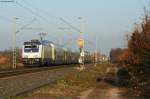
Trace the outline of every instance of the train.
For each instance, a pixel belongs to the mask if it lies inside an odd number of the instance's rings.
[[[27,66],[33,65],[36,66],[48,66],[53,65],[70,64],[76,64],[80,63],[78,61],[80,56],[80,52],[71,50],[72,49],[66,48],[63,46],[59,45],[47,40],[31,39],[33,40],[25,41],[22,48],[22,60],[24,65]],[[85,63],[90,62],[90,53],[86,51],[84,57],[85,55],[84,61],[87,62]]]

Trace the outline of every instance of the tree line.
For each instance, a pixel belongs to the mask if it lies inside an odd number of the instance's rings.
[[[127,38],[128,47],[123,49],[119,48],[115,48],[111,49],[110,54],[110,60],[111,62],[116,64],[119,66],[123,66],[129,73],[131,77],[129,80],[130,84],[130,86],[132,89],[135,95],[140,95],[149,96],[148,92],[150,91],[150,55],[150,14],[148,9],[144,9],[145,13],[144,18],[143,18],[141,23],[135,26],[135,28],[130,37],[128,35]]]

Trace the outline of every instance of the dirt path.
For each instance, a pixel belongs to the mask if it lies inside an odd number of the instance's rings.
[[[79,99],[126,99],[126,97],[121,95],[124,94],[128,89],[115,86],[114,86],[111,84],[107,82],[102,80],[103,81],[98,82],[95,86],[97,87],[93,88],[89,88],[89,89],[84,91],[80,93]],[[116,73],[118,70],[118,68],[116,67],[109,67],[102,73],[105,75],[111,72],[112,72]],[[104,77],[105,79],[105,76]]]
[[[87,99],[89,95],[93,92],[95,88],[91,88],[87,90],[82,92],[81,95],[80,97],[79,95],[79,99]]]
[[[125,99],[127,98],[121,95],[127,91],[127,89],[123,88],[121,88],[115,87],[107,83],[102,81],[102,82],[99,83],[95,88],[91,88],[85,91],[81,92],[80,97],[79,95],[79,99]]]

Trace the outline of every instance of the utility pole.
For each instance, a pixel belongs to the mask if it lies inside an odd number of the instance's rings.
[[[14,28],[14,29],[13,33],[14,31],[13,36],[13,68],[16,68],[16,42],[15,44],[16,40],[16,29],[15,28],[16,28],[15,24],[16,26],[16,17],[14,21],[15,21],[14,24],[15,22]],[[1,3],[13,3],[15,1],[13,0],[0,0]]]
[[[20,19],[15,17],[14,20],[14,24],[13,29],[14,27],[13,40],[13,45],[12,43],[13,47],[13,68],[15,69],[16,68],[17,60],[16,46],[16,34],[20,32],[20,31],[24,29],[35,21],[35,18],[33,19],[28,23],[23,26],[19,29],[17,31],[16,26],[16,20]]]
[[[78,44],[80,52],[79,63],[82,71],[85,67],[84,66],[84,53],[85,55],[84,48],[85,48],[83,34],[83,18],[82,17],[78,17],[78,20],[80,20],[80,29],[77,28],[62,18],[60,18],[61,21],[66,24],[72,29],[79,33],[79,37],[80,37],[78,40]]]
[[[16,56],[17,58],[16,49],[16,20],[20,19],[18,18],[14,18],[14,27],[13,40],[13,67],[15,70],[17,62]]]
[[[82,47],[80,47],[80,58],[82,61],[81,65],[80,63],[81,67],[81,70],[85,69],[85,65],[84,67],[85,63],[85,58],[84,60],[85,54],[85,41],[83,35],[83,18],[82,17],[78,17],[78,18],[81,22],[80,23],[80,31],[79,29],[80,33],[80,39],[82,43],[82,45],[81,43]]]
[[[20,28],[20,30],[19,30],[16,30],[16,20],[20,19],[19,18],[15,18],[17,17],[13,18],[14,23],[13,24],[13,30],[14,28],[13,32],[12,41],[13,39],[12,44],[13,58],[13,67],[15,70],[17,62],[16,55],[17,57],[16,50],[16,34],[20,32],[20,31],[21,30],[25,29],[26,27],[35,21],[35,19],[34,19],[29,23]],[[16,1],[14,0],[0,0],[1,3],[13,3]]]
[[[97,56],[98,52],[97,49],[98,51],[98,46],[97,42],[98,44],[97,40],[97,36],[96,38],[95,47],[96,45],[95,50],[95,66],[97,66],[97,62],[98,58],[97,60],[98,56],[98,54]]]

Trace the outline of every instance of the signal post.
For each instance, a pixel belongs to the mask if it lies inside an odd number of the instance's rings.
[[[79,68],[77,68],[81,71],[85,69],[84,62],[84,39],[79,38],[78,41],[78,46],[80,51],[79,64]]]

